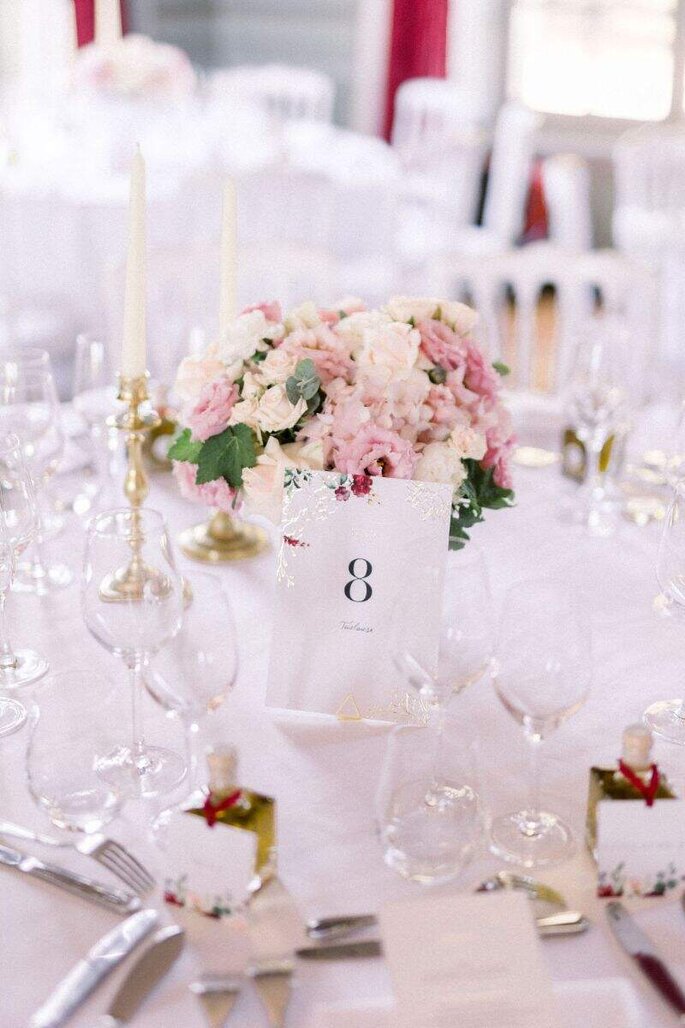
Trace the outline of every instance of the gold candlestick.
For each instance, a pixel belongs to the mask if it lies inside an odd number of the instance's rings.
[[[117,602],[142,600],[144,587],[153,581],[157,588],[165,588],[164,575],[145,564],[142,555],[144,538],[141,525],[140,511],[149,491],[148,477],[143,464],[143,447],[146,434],[160,425],[159,415],[151,409],[143,413],[140,408],[149,398],[147,382],[149,377],[147,371],[143,376],[129,377],[120,374],[118,398],[128,405],[119,415],[110,419],[109,423],[125,433],[127,460],[127,469],[124,482],[124,493],[131,508],[131,531],[129,539],[132,555],[130,562],[106,577],[100,585],[100,596],[104,601]]]
[[[206,563],[218,563],[248,559],[258,555],[269,545],[266,533],[257,525],[238,521],[224,511],[216,510],[207,521],[184,530],[179,537],[179,544],[186,557]]]

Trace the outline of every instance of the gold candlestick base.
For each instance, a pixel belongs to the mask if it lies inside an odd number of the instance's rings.
[[[215,511],[208,521],[184,530],[179,537],[179,544],[184,554],[191,559],[213,564],[250,559],[264,551],[268,546],[268,538],[264,530],[253,524],[239,521],[223,511]]]

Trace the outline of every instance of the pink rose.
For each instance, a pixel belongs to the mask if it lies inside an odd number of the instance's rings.
[[[336,379],[348,380],[355,368],[346,345],[326,323],[312,329],[298,328],[289,334],[282,345],[287,351],[297,354],[298,360],[311,359],[314,363],[319,377],[324,386]]]
[[[198,402],[186,420],[194,439],[204,441],[210,437],[223,431],[228,425],[233,407],[238,399],[239,394],[237,386],[222,378],[209,383],[202,388]]]
[[[417,326],[421,336],[421,351],[434,365],[438,365],[447,370],[454,370],[466,361],[467,350],[463,340],[450,327],[435,319],[428,319],[420,322]]]
[[[339,470],[354,476],[364,474],[372,476],[382,475],[393,478],[411,478],[417,461],[417,456],[411,442],[404,439],[395,432],[370,424],[363,427],[354,439],[338,445],[335,455],[335,464]]]
[[[476,346],[469,342],[467,349],[467,369],[464,378],[464,382],[468,389],[477,393],[491,403],[495,403],[499,385],[497,373],[489,362],[485,358],[483,354]]]
[[[508,458],[515,444],[515,436],[508,431],[507,419],[503,419],[503,423],[489,428],[486,433],[486,451],[481,463],[483,468],[493,468],[493,480],[498,487],[506,489],[512,488],[512,482],[508,464]]]
[[[248,306],[240,314],[246,314],[258,310],[262,312],[267,320],[273,322],[278,323],[282,322],[282,309],[279,301],[266,301],[261,303]]]
[[[223,478],[207,483],[199,485],[196,482],[197,466],[189,462],[181,461],[174,461],[173,466],[173,472],[179,487],[179,491],[185,499],[219,509],[227,513],[235,513],[239,506],[236,502],[236,493]]]

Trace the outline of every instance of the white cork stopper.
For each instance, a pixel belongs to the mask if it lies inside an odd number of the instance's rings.
[[[235,785],[237,776],[238,756],[236,748],[230,745],[214,747],[207,755],[209,774],[209,789],[214,792],[223,790]]]
[[[623,735],[622,758],[625,764],[636,770],[643,770],[649,767],[651,763],[651,751],[653,743],[653,737],[651,731],[642,723],[634,723],[625,729]]]

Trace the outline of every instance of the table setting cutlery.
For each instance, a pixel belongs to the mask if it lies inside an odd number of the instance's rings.
[[[7,821],[0,821],[0,836],[9,836],[55,848],[73,849],[86,856],[90,857],[98,862],[122,881],[134,892],[139,895],[144,895],[150,891],[154,884],[154,879],[144,866],[121,844],[101,834],[93,834],[77,840],[69,839],[62,839],[36,832]]]
[[[210,1028],[222,1028],[231,1013],[240,993],[242,986],[242,979],[236,976],[205,975],[190,984],[189,988],[197,997],[202,1005],[208,1024]]]
[[[30,1022],[30,1028],[60,1028],[101,982],[157,925],[160,916],[155,910],[147,909],[134,914],[102,937],[90,950],[85,958],[77,963],[33,1016]]]
[[[169,926],[159,930],[155,935],[150,945],[134,964],[115,995],[106,1014],[99,1021],[100,1028],[118,1028],[131,1022],[135,1016],[139,1008],[169,970],[180,954],[184,946],[185,936],[184,930],[177,926]]]
[[[124,890],[112,889],[97,881],[74,873],[58,865],[43,862],[35,857],[0,844],[0,864],[51,884],[68,892],[120,914],[130,914],[140,909],[141,902],[138,896]]]
[[[680,1022],[685,1024],[685,994],[654,946],[648,935],[641,929],[622,903],[615,901],[607,903],[606,912],[608,924],[615,938],[625,951],[636,963],[653,988],[657,990],[665,1002],[680,1015]]]

